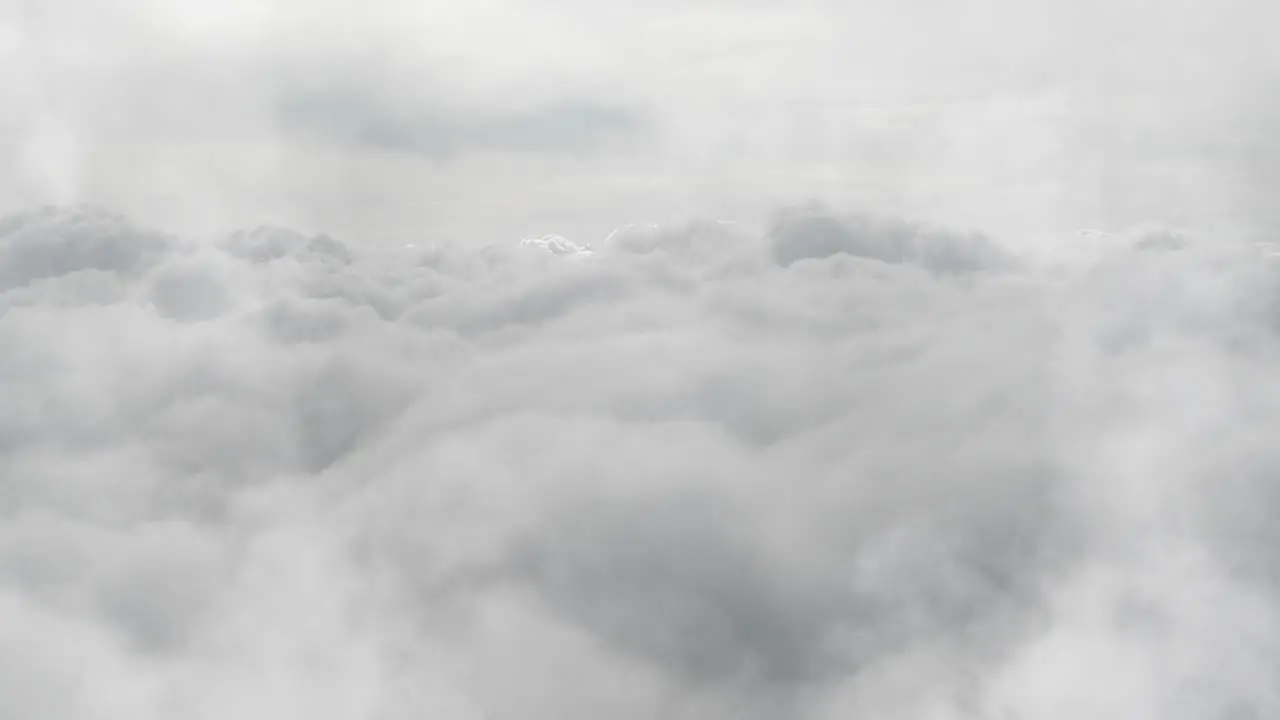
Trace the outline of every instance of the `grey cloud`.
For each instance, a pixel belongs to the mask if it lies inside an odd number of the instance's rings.
[[[167,267],[157,271],[151,286],[151,300],[158,310],[167,317],[186,322],[209,320],[223,313],[230,304],[229,292],[217,274],[197,265],[186,267]]]
[[[564,317],[578,309],[612,304],[626,297],[633,283],[628,275],[590,267],[558,268],[533,282],[523,279],[518,270],[514,277],[503,278],[499,275],[490,280],[478,282],[462,291],[424,299],[409,313],[407,320],[425,328],[439,327],[452,329],[467,335],[488,334],[506,329],[535,327]]]
[[[294,301],[279,301],[265,311],[264,318],[268,331],[272,336],[285,343],[302,342],[323,342],[331,340],[343,333],[349,327],[350,321],[349,306],[341,302],[314,302],[302,303]]]
[[[822,680],[834,663],[822,631],[838,616],[858,610],[838,586],[807,588],[788,576],[784,568],[771,568],[730,529],[742,522],[720,503],[677,495],[659,501],[645,500],[622,507],[589,503],[569,507],[549,517],[549,525],[520,549],[521,561],[550,603],[627,652],[646,657],[683,680],[698,684],[737,684],[769,694],[775,686]]]
[[[26,657],[24,692],[0,689],[4,711],[150,719],[191,708],[243,717],[388,716],[531,717],[1065,717],[1082,686],[1090,717],[1186,717],[1276,710],[1269,688],[1280,658],[1274,608],[1279,589],[1266,510],[1280,397],[1270,391],[1277,347],[1278,267],[1253,249],[1149,230],[1099,240],[1095,256],[1044,272],[1011,261],[987,239],[810,208],[783,212],[769,230],[704,221],[620,230],[589,255],[543,253],[536,247],[381,249],[271,227],[245,231],[202,246],[73,209],[10,220],[0,275],[0,393],[0,667]]]
[[[475,152],[498,151],[549,153],[574,153],[591,150],[607,142],[626,138],[642,127],[640,116],[629,110],[590,100],[566,100],[528,110],[505,113],[467,113],[449,110],[411,97],[386,97],[372,92],[335,89],[298,94],[283,104],[280,112],[286,126],[343,143],[394,152],[413,153],[444,161]]]
[[[287,257],[293,257],[304,260],[313,259],[342,264],[348,264],[351,258],[346,246],[326,235],[319,235],[309,238],[293,230],[270,226],[261,226],[252,229],[236,231],[224,240],[223,247],[230,255],[255,262],[267,262]]]
[[[359,364],[335,362],[326,364],[294,391],[291,401],[292,426],[298,428],[298,442],[302,467],[307,472],[317,472],[329,467],[356,449],[398,415],[413,400],[405,379],[394,376],[379,376],[375,367],[363,367]]]
[[[904,221],[887,220],[863,216],[842,217],[831,212],[821,205],[811,204],[785,209],[776,217],[771,233],[776,261],[784,266],[807,258],[824,258],[840,253],[892,263],[913,263],[939,273],[961,273],[1008,268],[1013,260],[988,238],[976,233],[963,234],[929,229]]]
[[[976,662],[993,662],[1040,618],[1035,584],[1051,570],[1044,547],[1043,508],[1032,502],[1022,518],[987,517],[961,520],[970,527],[955,527],[942,518],[928,520],[892,539],[893,549],[874,547],[883,540],[851,529],[850,544],[831,548],[816,572],[799,572],[747,537],[752,522],[723,503],[676,494],[656,500],[642,500],[623,506],[587,502],[553,514],[538,536],[521,542],[517,557],[551,604],[626,653],[646,658],[684,683],[697,687],[729,688],[747,696],[775,696],[799,702],[807,692],[842,677],[851,677],[916,645],[959,643]],[[859,574],[854,558],[871,557],[887,551],[887,568]],[[842,568],[838,557],[854,564]]]
[[[1233,238],[1266,239],[1276,214],[1268,11],[1259,3],[1113,3],[735,3],[368,3],[298,0],[222,4],[43,0],[0,22],[0,206],[86,199],[127,210],[129,218],[90,206],[38,209],[0,220],[0,718],[363,720],[544,718],[1118,720],[1280,717],[1280,566],[1275,549],[1280,391],[1280,264]],[[608,227],[694,209],[737,221]],[[306,230],[266,225],[196,241],[258,217]],[[1186,229],[1121,226],[1154,215]],[[784,208],[777,198],[856,198]],[[1081,224],[1110,231],[1057,240]]]
[[[41,279],[61,277],[78,271],[97,270],[133,275],[144,271],[160,260],[171,248],[172,240],[161,234],[136,228],[121,216],[92,206],[82,206],[68,212],[52,207],[10,216],[0,222],[0,290],[9,290]]]

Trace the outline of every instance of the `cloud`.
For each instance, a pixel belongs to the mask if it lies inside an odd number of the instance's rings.
[[[187,235],[228,230],[223,222],[272,223],[400,244],[447,238],[473,244],[553,232],[597,237],[622,220],[678,215],[694,208],[737,220],[810,195],[859,201],[946,227],[980,227],[999,234],[1091,226],[1122,227],[1151,217],[1265,236],[1274,159],[1268,147],[1272,53],[1265,42],[1239,42],[1271,24],[1271,9],[1242,0],[1223,13],[1192,2],[1170,7],[1158,24],[1140,6],[1098,2],[1035,4],[983,0],[980,8],[907,7],[883,1],[851,9],[808,0],[788,4],[656,3],[628,9],[569,0],[537,5],[491,0],[460,6],[361,3],[354,0],[235,2],[212,11],[196,4],[130,0],[104,7],[77,0],[46,0],[37,11],[4,8],[0,101],[10,110],[0,124],[0,206],[10,210],[45,203],[96,202]]]
[[[865,217],[840,218],[817,204],[784,209],[776,218],[771,234],[774,246],[774,257],[779,264],[786,265],[808,258],[825,258],[840,253],[892,263],[913,263],[937,272],[955,273],[1001,269],[1012,261],[993,241],[977,233],[961,234],[922,228],[906,222]]]
[[[0,5],[0,213],[0,281],[0,717],[79,718],[1037,718],[1257,718],[1277,716],[1275,444],[1280,287],[1274,258],[1244,240],[1269,241],[1274,228],[1274,9],[1249,0],[1220,3],[1071,3],[585,2],[370,3],[342,0],[42,2]]]
[[[5,254],[0,264],[5,273],[0,278],[0,289],[8,290],[41,280],[61,277],[82,271],[104,271],[128,276],[144,272],[161,259],[169,249],[170,241],[159,233],[137,229],[120,216],[91,208],[83,208],[66,214],[51,207],[8,217],[0,228],[0,246]]]
[[[361,92],[324,91],[301,94],[284,101],[280,112],[285,128],[315,133],[339,143],[385,151],[417,154],[444,161],[466,154],[488,151],[551,153],[577,153],[591,150],[599,144],[631,135],[643,126],[638,116],[633,112],[596,101],[562,100],[517,113],[479,114],[424,107],[424,103],[411,97],[389,100]]]
[[[1094,244],[1068,264],[1025,262],[994,239],[812,205],[781,209],[766,227],[707,221],[621,228],[583,254],[561,252],[570,242],[385,249],[265,225],[200,243],[156,232],[92,207],[42,209],[0,221],[0,477],[0,666],[22,683],[0,687],[0,708],[12,716],[73,717],[655,717],[1266,717],[1277,710],[1270,683],[1280,659],[1268,500],[1279,398],[1267,390],[1275,369],[1277,267],[1258,250],[1150,227],[1070,241]]]

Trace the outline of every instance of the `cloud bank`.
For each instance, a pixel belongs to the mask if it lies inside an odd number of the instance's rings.
[[[204,243],[148,229],[92,206],[38,209],[0,220],[0,716],[20,718],[817,718],[1266,718],[1280,713],[1274,506],[1280,275],[1256,250],[1155,230],[1077,238],[1043,257],[1020,256],[988,237],[811,204],[781,209],[765,227],[708,221],[622,228],[588,249],[560,237],[474,249],[443,244],[390,250],[264,225]]]

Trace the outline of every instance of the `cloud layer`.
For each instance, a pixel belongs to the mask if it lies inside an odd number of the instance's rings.
[[[166,235],[91,206],[39,209],[0,220],[0,716],[51,718],[1000,718],[1267,718],[1280,711],[1272,680],[1280,669],[1272,478],[1280,463],[1270,430],[1280,418],[1275,378],[1280,277],[1261,253],[1156,230],[1084,238],[1040,257],[1021,257],[986,236],[810,205],[781,209],[766,228],[712,221],[622,228],[587,251],[562,238],[473,249],[443,245],[386,250],[265,226],[206,243]]]
[[[232,230],[226,224],[261,220],[370,242],[415,243],[425,234],[474,246],[497,237],[561,234],[597,238],[620,222],[695,214],[758,220],[773,207],[813,196],[1006,235],[1088,226],[1120,228],[1151,218],[1236,232],[1270,232],[1277,179],[1275,75],[1280,62],[1267,33],[1278,11],[1260,0],[1170,0],[1156,13],[1143,2],[974,0],[965,4],[806,0],[779,3],[696,0],[644,3],[478,0],[466,4],[313,0],[227,0],[220,2],[43,0],[0,5],[0,212],[47,203],[93,202],[121,209],[137,220],[191,234]]]

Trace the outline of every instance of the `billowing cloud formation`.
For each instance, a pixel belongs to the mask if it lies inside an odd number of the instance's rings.
[[[778,219],[773,230],[774,256],[780,264],[787,265],[806,258],[823,258],[842,253],[892,263],[911,263],[942,272],[961,272],[996,269],[1008,261],[1000,250],[989,240],[978,234],[963,235],[920,228],[902,221],[886,221],[863,217],[844,219],[834,216],[821,205],[786,210]]]
[[[1073,718],[1264,718],[1280,712],[1272,681],[1280,667],[1272,477],[1280,463],[1270,431],[1280,419],[1275,391],[1280,277],[1263,254],[1163,232],[1091,237],[1092,253],[1071,263],[1022,262],[989,238],[808,206],[784,210],[762,231],[724,221],[621,228],[588,252],[561,237],[470,251],[445,245],[385,251],[265,226],[202,245],[144,229],[95,208],[35,210],[0,223],[0,717],[52,718]]]

